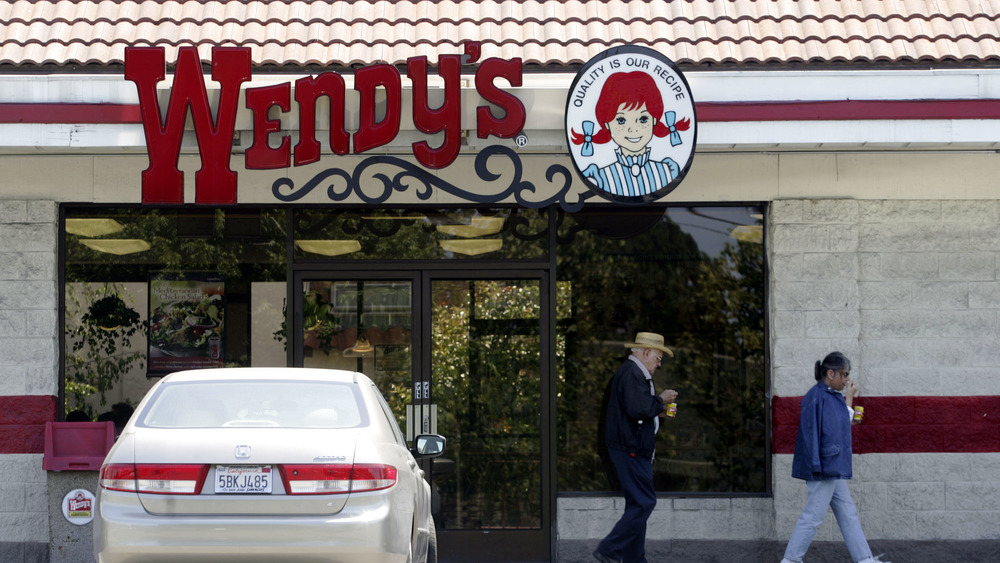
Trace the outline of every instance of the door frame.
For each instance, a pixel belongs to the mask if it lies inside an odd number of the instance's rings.
[[[504,279],[535,280],[539,281],[540,333],[539,367],[540,371],[540,402],[541,408],[539,427],[541,475],[541,527],[537,530],[438,530],[439,551],[446,556],[442,561],[458,563],[487,563],[493,561],[542,561],[553,560],[555,511],[555,450],[552,401],[553,377],[554,330],[551,309],[550,272],[543,268],[481,268],[471,267],[466,269],[424,270],[422,286],[429,293],[434,280],[500,280]],[[431,371],[431,299],[421,297],[421,343],[423,361],[418,372],[427,376]],[[432,380],[430,388],[433,402],[434,385]]]
[[[556,467],[554,410],[555,338],[554,276],[546,263],[526,265],[469,263],[349,263],[340,262],[335,265],[316,263],[294,269],[288,295],[290,304],[286,316],[291,324],[289,347],[289,360],[294,367],[304,365],[303,340],[303,282],[317,280],[355,281],[362,280],[409,280],[414,294],[411,306],[414,335],[411,358],[412,385],[416,396],[416,386],[429,380],[431,367],[431,287],[434,280],[467,280],[531,279],[539,281],[540,333],[540,414],[539,427],[541,475],[541,527],[536,530],[439,530],[438,535],[442,563],[505,561],[555,561]],[[427,405],[433,401],[434,385],[430,380],[430,397],[422,399]],[[427,476],[431,474],[429,464],[425,459]],[[422,404],[414,399],[413,405]]]

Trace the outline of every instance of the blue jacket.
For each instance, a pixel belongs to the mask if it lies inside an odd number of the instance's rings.
[[[605,431],[607,449],[613,449],[648,458],[652,458],[655,448],[655,419],[664,409],[662,397],[651,394],[650,384],[639,366],[631,359],[627,359],[619,368],[612,381],[606,414]]]
[[[852,475],[852,463],[851,420],[844,396],[820,381],[801,400],[801,412],[792,469],[792,477],[810,481],[836,479],[850,479]]]

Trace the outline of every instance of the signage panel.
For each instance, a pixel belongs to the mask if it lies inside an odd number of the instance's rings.
[[[230,168],[236,117],[242,84],[252,79],[250,48],[218,47],[212,50],[212,79],[220,84],[219,102],[213,112],[197,48],[179,47],[175,74],[165,115],[161,115],[156,85],[165,79],[165,49],[161,47],[128,47],[125,59],[125,78],[136,83],[150,164],[142,174],[143,204],[184,204],[183,174],[177,167],[186,120],[190,111],[202,165],[195,175],[196,204],[237,204],[237,173]],[[389,64],[376,64],[356,70],[353,85],[358,94],[360,123],[358,131],[349,134],[343,121],[347,109],[346,82],[340,74],[332,71],[296,80],[293,110],[291,82],[246,89],[243,99],[253,116],[253,144],[245,153],[245,167],[250,170],[282,169],[317,162],[322,154],[316,136],[316,101],[323,96],[331,103],[328,146],[333,155],[362,154],[387,145],[398,135],[403,114],[401,71]],[[467,42],[463,54],[440,55],[436,72],[443,81],[443,102],[432,108],[429,64],[426,57],[410,57],[405,68],[413,89],[411,116],[416,130],[443,140],[435,148],[426,139],[411,143],[412,154],[423,167],[434,169],[446,168],[457,158],[462,142],[462,66],[475,64],[474,85],[481,98],[492,105],[477,106],[475,131],[479,138],[513,138],[520,134],[526,121],[526,109],[517,97],[497,85],[499,79],[514,87],[522,85],[522,60],[492,58],[479,62],[479,42]],[[298,142],[292,148],[292,132],[282,134],[280,114],[298,113]],[[276,147],[270,144],[271,134],[278,134]]]
[[[150,373],[161,373],[181,370],[223,367],[225,358],[224,341],[225,331],[225,281],[221,275],[192,275],[184,279],[174,279],[155,277],[149,283],[150,329],[148,341],[149,351],[148,365]]]
[[[591,191],[607,199],[625,203],[643,203],[661,198],[677,187],[687,173],[693,158],[697,134],[695,103],[686,80],[674,63],[658,52],[640,46],[622,46],[606,50],[592,59],[580,70],[567,95],[565,128],[574,166]]]

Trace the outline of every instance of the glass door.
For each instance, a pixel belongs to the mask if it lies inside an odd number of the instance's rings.
[[[507,277],[492,279],[480,277],[429,280],[430,315],[429,374],[432,401],[437,411],[437,432],[448,437],[447,455],[434,461],[431,473],[441,506],[437,528],[443,561],[541,561],[549,559],[549,482],[544,453],[548,446],[543,420],[544,344],[542,319],[544,287],[541,277]]]
[[[396,416],[401,428],[406,429],[406,415],[413,398],[414,332],[414,282],[412,278],[331,276],[327,274],[297,276],[294,316],[297,320],[297,346],[294,351],[294,365],[315,368],[342,369],[361,372],[371,378],[380,389]]]
[[[548,304],[545,277],[541,272],[461,272],[433,270],[382,272],[299,272],[295,277],[293,361],[297,366],[355,370],[366,374],[378,385],[410,441],[417,433],[439,433],[448,439],[445,456],[421,462],[431,483],[441,562],[549,561],[553,496],[549,466],[548,407],[546,348],[544,313]]]

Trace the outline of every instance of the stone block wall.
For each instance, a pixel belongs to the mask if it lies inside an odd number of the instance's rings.
[[[54,419],[58,380],[56,258],[57,206],[53,201],[0,200],[0,476],[0,561],[47,561],[49,536],[48,497],[45,472],[42,467],[45,422]]]
[[[48,561],[49,524],[48,503],[48,491],[46,473],[42,468],[42,455],[26,454],[0,454],[0,473],[3,477],[3,482],[0,486],[0,561],[13,563],[43,561]]]
[[[654,511],[648,522],[647,539],[651,541],[666,540],[755,540],[772,538],[774,534],[773,504],[770,498],[755,497],[751,498],[660,498]],[[624,499],[620,496],[586,497],[563,497],[557,501],[558,535],[560,541],[589,540],[598,540],[607,534],[621,516],[624,509]]]
[[[57,221],[57,208],[53,201],[0,201],[0,370],[4,370],[0,382],[0,396],[33,395],[55,395],[57,383],[54,375],[57,364],[57,288],[56,243]]]
[[[881,539],[1000,540],[1000,509],[992,499],[1000,495],[1000,416],[994,407],[1000,394],[1000,204],[993,200],[844,200],[788,200],[772,202],[769,219],[770,296],[773,393],[780,398],[800,398],[813,383],[813,363],[837,349],[852,359],[852,377],[874,405],[917,404],[907,429],[857,428],[852,490],[867,536]],[[804,503],[806,490],[801,481],[790,479],[791,454],[773,456],[775,528],[778,538],[787,538]],[[816,540],[841,540],[831,513]],[[900,417],[871,417],[875,420]]]

